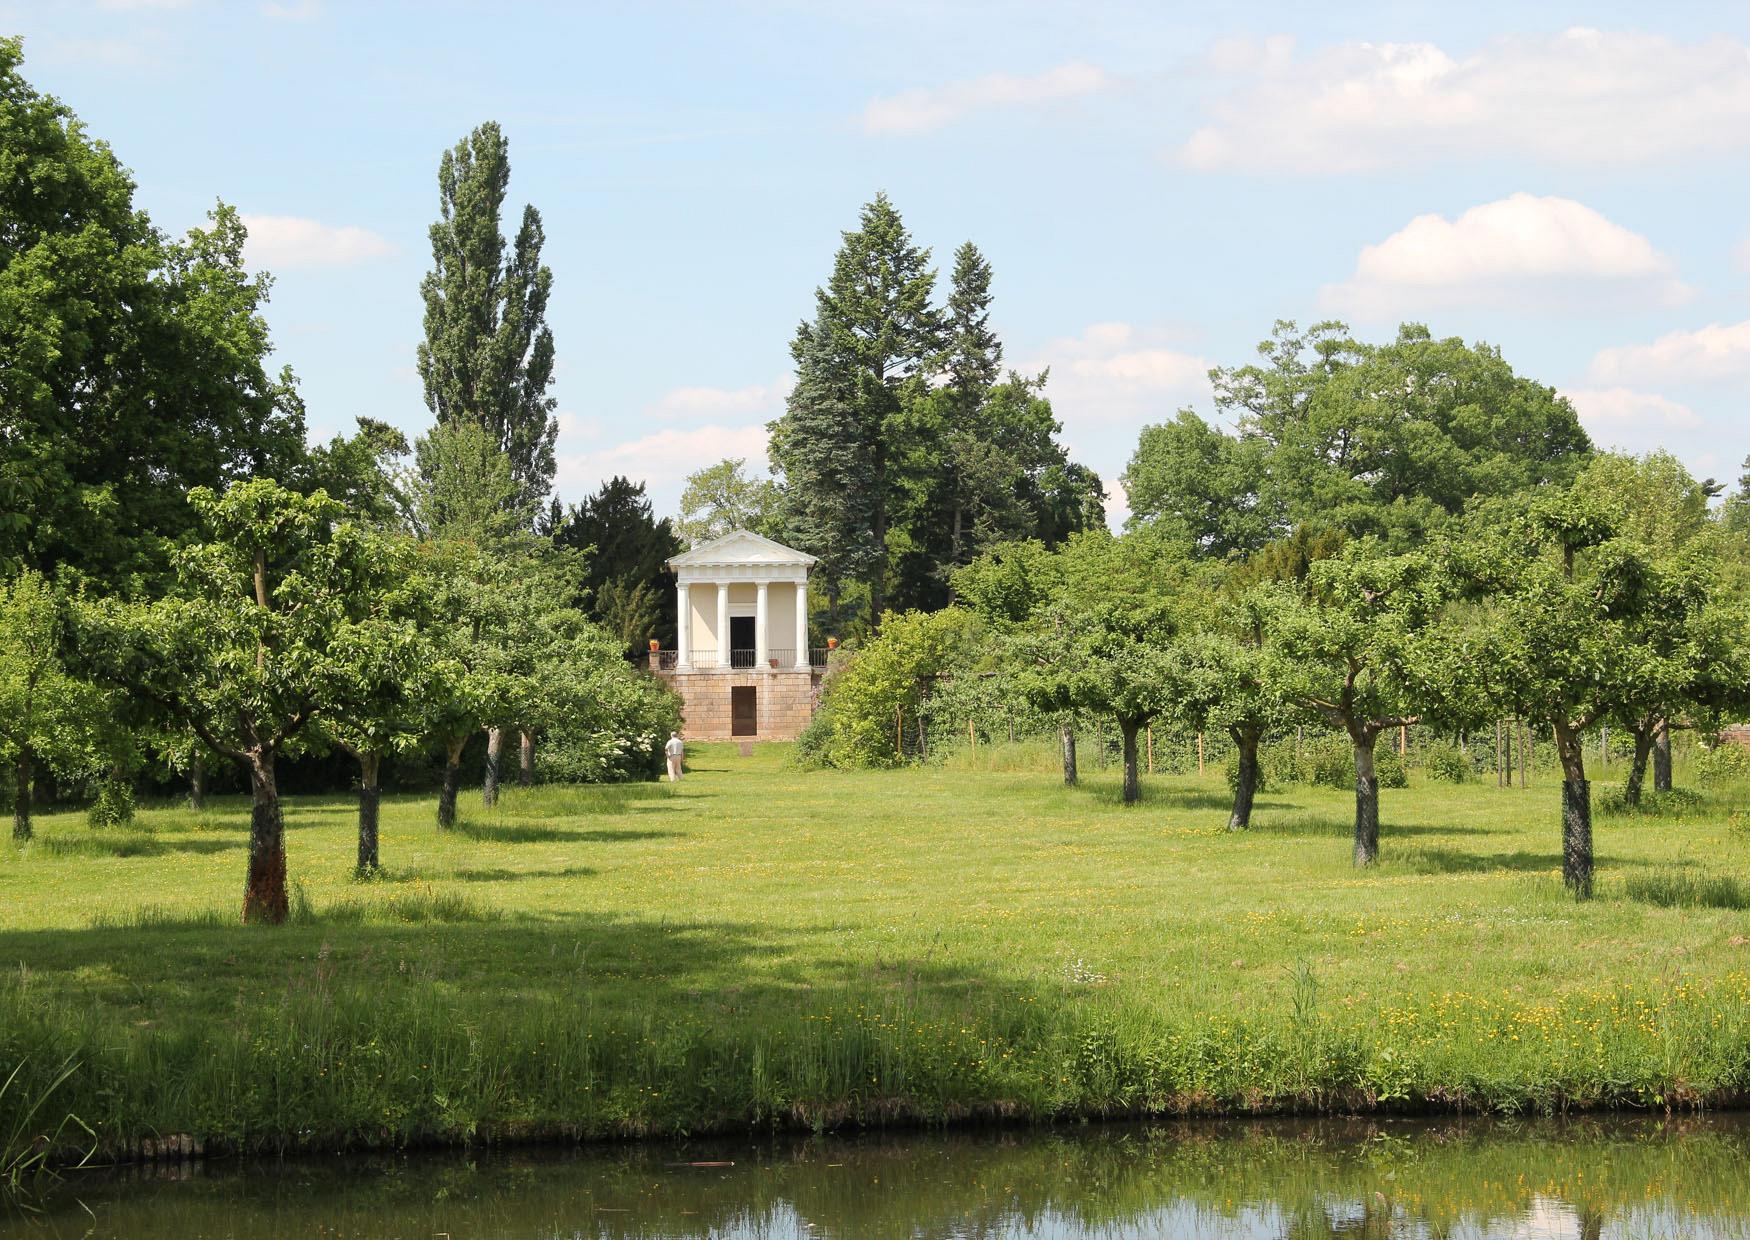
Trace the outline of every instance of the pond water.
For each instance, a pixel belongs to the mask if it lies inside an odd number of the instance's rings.
[[[1427,1237],[1750,1237],[1750,1122],[1731,1116],[1666,1120],[1591,1119],[1562,1122],[1347,1122],[1088,1126],[1069,1130],[646,1145],[551,1152],[206,1162],[170,1170],[72,1174],[36,1215],[0,1211],[0,1236],[205,1240],[322,1237],[331,1240],[622,1237],[820,1238],[951,1237]]]

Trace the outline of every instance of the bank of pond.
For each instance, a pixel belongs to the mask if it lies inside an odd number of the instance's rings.
[[[776,1240],[789,1237],[993,1237],[1068,1240],[1133,1236],[1230,1237],[1683,1237],[1700,1240],[1750,1235],[1750,1127],[1740,1115],[1672,1119],[1619,1117],[1560,1121],[1212,1122],[820,1138],[670,1142],[513,1153],[404,1155],[322,1160],[208,1160],[72,1173],[28,1215],[0,1213],[0,1236],[97,1240],[261,1240],[318,1235],[357,1240],[439,1236],[547,1240],[562,1236]]]

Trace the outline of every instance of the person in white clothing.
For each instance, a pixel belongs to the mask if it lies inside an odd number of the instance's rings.
[[[665,752],[667,759],[667,769],[670,782],[677,782],[681,779],[684,754],[684,744],[677,732],[672,732],[665,746]]]

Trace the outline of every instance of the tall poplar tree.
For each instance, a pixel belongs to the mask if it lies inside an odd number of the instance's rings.
[[[817,319],[799,327],[793,348],[799,371],[786,414],[774,428],[774,455],[794,494],[803,480],[835,478],[852,492],[835,498],[804,485],[792,529],[804,548],[823,557],[830,573],[835,561],[867,581],[871,622],[878,626],[888,600],[887,550],[895,477],[892,425],[903,409],[906,385],[924,382],[940,355],[945,335],[941,315],[931,303],[935,282],[929,251],[914,244],[900,216],[884,193],[863,207],[857,231],[845,233],[828,282],[816,291]],[[842,549],[832,544],[841,538],[849,542]]]
[[[553,274],[539,259],[545,236],[539,211],[527,204],[509,254],[500,224],[509,176],[508,143],[498,125],[491,121],[476,128],[440,160],[440,218],[430,229],[434,266],[422,282],[425,339],[418,348],[418,366],[428,406],[441,424],[470,420],[485,428],[509,458],[518,506],[532,513],[549,492],[555,468],[555,399],[548,395],[554,368],[554,340],[545,318]]]

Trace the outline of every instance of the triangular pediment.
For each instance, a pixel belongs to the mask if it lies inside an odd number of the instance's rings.
[[[813,566],[817,558],[745,529],[738,529],[669,559],[667,563],[671,569],[728,566]]]

